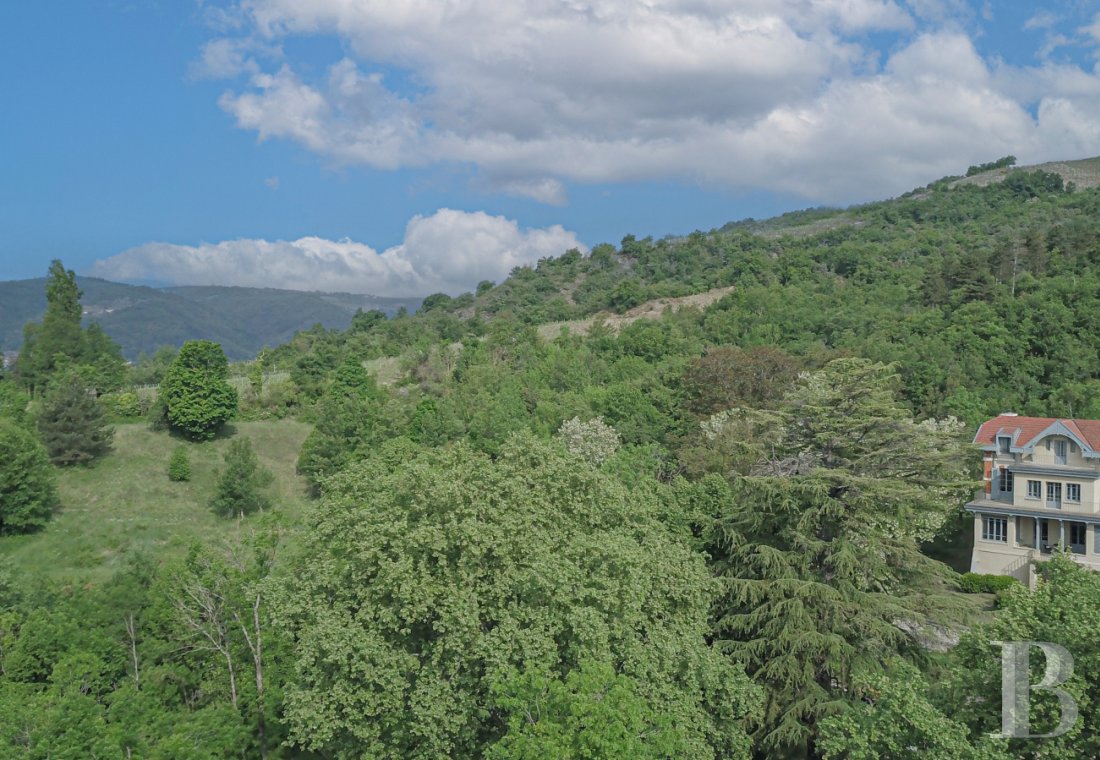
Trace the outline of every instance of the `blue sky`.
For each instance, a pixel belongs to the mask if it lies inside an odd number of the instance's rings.
[[[892,195],[1011,152],[1026,162],[1100,154],[1100,77],[1096,72],[1100,5],[1081,1],[1048,4],[859,0],[632,0],[405,2],[398,0],[250,0],[239,2],[39,0],[0,6],[0,280],[40,276],[55,256],[79,272],[135,281],[264,285],[405,295],[464,290],[481,279],[500,279],[516,264],[625,236],[677,234],[812,205],[845,204]]]

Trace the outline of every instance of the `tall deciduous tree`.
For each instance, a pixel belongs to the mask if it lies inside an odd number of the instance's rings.
[[[850,694],[852,671],[874,672],[886,659],[920,646],[913,632],[945,607],[937,582],[950,571],[919,552],[919,541],[930,537],[969,492],[968,460],[957,422],[915,422],[897,399],[898,379],[892,367],[855,359],[837,360],[802,379],[777,410],[783,425],[779,443],[763,450],[755,475],[734,478],[711,550],[728,591],[716,608],[716,631],[727,651],[768,691],[765,721],[757,736],[761,748],[771,756],[803,756],[812,749],[818,720],[842,709]]]
[[[275,612],[297,642],[297,677],[287,693],[286,714],[295,742],[335,758],[479,758],[503,733],[512,708],[498,702],[518,671],[565,680],[568,700],[583,706],[588,686],[568,676],[589,660],[609,665],[637,687],[636,697],[621,692],[620,704],[644,707],[644,715],[659,715],[679,732],[679,757],[746,758],[749,750],[743,721],[755,712],[758,695],[740,670],[706,644],[708,609],[716,589],[700,556],[674,538],[659,519],[660,508],[651,489],[630,490],[613,477],[583,465],[557,445],[521,433],[505,443],[495,461],[464,446],[427,450],[393,467],[382,456],[355,464],[330,481],[291,582],[279,591]],[[557,732],[584,731],[583,723],[558,713],[551,719]],[[572,746],[584,743],[584,737],[561,737]]]
[[[160,387],[160,395],[168,424],[188,437],[198,440],[211,440],[237,410],[238,394],[228,382],[228,361],[220,345],[209,340],[194,340],[185,343],[165,375]]]
[[[110,451],[115,429],[108,423],[105,412],[82,379],[77,374],[70,374],[54,386],[47,397],[37,418],[38,428],[53,463],[64,466],[90,463]]]
[[[57,504],[57,497],[54,477],[45,449],[32,432],[18,425],[14,421],[0,417],[0,534],[22,533],[44,526]]]
[[[585,760],[589,758],[630,758],[634,760],[660,760],[690,756],[678,729],[667,716],[659,715],[638,693],[638,685],[634,680],[616,671],[611,665],[586,662],[562,679],[552,679],[541,673],[520,673],[495,688],[496,704],[506,712],[507,733],[484,755],[489,760]]]

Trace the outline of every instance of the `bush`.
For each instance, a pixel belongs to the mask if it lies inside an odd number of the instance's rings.
[[[191,477],[191,470],[189,458],[187,450],[184,446],[179,446],[174,451],[169,461],[167,472],[169,479],[174,482],[183,482],[190,481]]]
[[[996,594],[1010,587],[1019,581],[1010,576],[990,574],[980,574],[968,572],[960,576],[958,583],[961,590],[966,593],[987,593]]]
[[[136,392],[130,391],[107,394],[101,397],[100,401],[108,408],[115,419],[127,420],[141,417],[144,411],[141,400]]]

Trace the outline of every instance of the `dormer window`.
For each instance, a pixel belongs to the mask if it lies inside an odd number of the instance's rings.
[[[1009,436],[998,436],[997,440],[999,453],[1006,454],[1010,453],[1011,439]]]

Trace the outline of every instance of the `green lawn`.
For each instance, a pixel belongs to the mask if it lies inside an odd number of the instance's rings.
[[[91,468],[69,468],[57,472],[62,507],[43,531],[30,535],[0,538],[0,556],[9,559],[19,571],[60,579],[93,582],[105,580],[123,563],[128,553],[143,550],[159,555],[180,555],[194,540],[211,540],[237,533],[238,522],[217,517],[208,507],[229,435],[207,444],[186,443],[163,432],[153,432],[145,423],[117,425],[113,452]],[[235,436],[249,436],[260,461],[276,475],[270,490],[276,508],[294,522],[300,522],[308,503],[304,482],[294,471],[300,446],[310,429],[308,425],[291,420],[234,423],[227,432]],[[166,475],[167,461],[177,445],[185,445],[190,453],[192,473],[191,482],[171,483]],[[246,530],[251,518],[244,518],[243,526]]]

